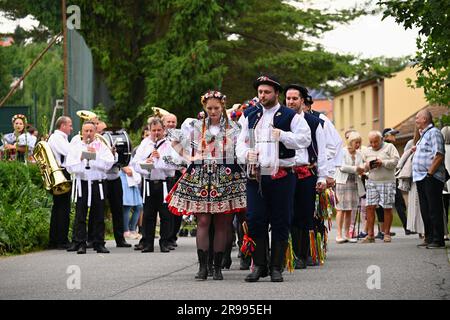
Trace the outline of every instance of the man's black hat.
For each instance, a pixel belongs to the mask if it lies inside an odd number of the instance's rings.
[[[259,85],[266,84],[271,86],[275,88],[276,90],[281,92],[283,89],[283,88],[280,83],[280,82],[275,76],[269,75],[261,75],[255,80],[253,85],[256,90],[257,90]]]
[[[309,94],[308,90],[304,87],[298,84],[290,84],[285,87],[284,93],[286,96],[287,91],[291,89],[294,89],[299,91],[301,95],[301,96],[305,101],[309,95]]]

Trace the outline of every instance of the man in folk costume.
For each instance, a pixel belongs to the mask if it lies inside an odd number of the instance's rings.
[[[254,86],[258,93],[259,103],[246,116],[242,121],[242,130],[238,139],[236,152],[239,159],[251,165],[249,170],[251,175],[255,174],[256,180],[249,179],[247,183],[247,217],[249,232],[255,243],[255,250],[252,255],[255,267],[253,272],[246,277],[246,282],[256,282],[261,277],[269,276],[268,264],[272,282],[283,282],[282,269],[287,246],[293,210],[294,195],[296,179],[293,170],[295,163],[295,150],[308,147],[311,142],[311,132],[304,118],[300,117],[296,112],[280,104],[278,100],[282,87],[277,79],[272,76],[261,76],[254,82]],[[270,223],[272,229],[270,262],[267,261],[268,237],[268,227]]]
[[[104,217],[105,201],[105,187],[106,171],[110,169],[114,163],[114,157],[110,149],[101,142],[95,138],[95,124],[90,121],[83,123],[81,139],[71,141],[69,152],[67,156],[66,165],[68,172],[75,175],[73,191],[73,195],[76,200],[76,212],[74,224],[74,232],[73,241],[78,250],[77,253],[82,254],[86,253],[86,243],[87,239],[86,220],[88,209],[90,210],[89,219],[93,219],[93,246],[97,253],[110,253],[105,247],[104,237],[105,227]]]
[[[159,117],[154,117],[149,124],[151,134],[141,142],[131,163],[136,172],[140,173],[144,177],[142,187],[143,193],[142,197],[144,202],[143,231],[142,246],[135,247],[144,253],[149,252],[154,252],[154,244],[156,223],[158,213],[160,218],[160,241],[159,239],[160,252],[167,253],[174,249],[169,239],[171,235],[171,219],[165,199],[171,186],[169,181],[175,176],[175,169],[166,165],[164,158],[168,155],[172,154],[171,142],[165,138],[164,126],[162,121]],[[152,169],[146,169],[141,166],[142,163],[150,164],[154,165]]]
[[[307,95],[307,90],[302,86],[295,84],[290,84],[285,89],[285,96],[287,106],[297,112],[299,116],[305,119],[311,131],[311,137],[312,141],[309,147],[296,150],[296,156],[295,160],[296,164],[295,170],[297,177],[294,205],[294,215],[291,228],[293,250],[296,258],[295,263],[295,269],[306,269],[308,256],[310,245],[310,232],[314,230],[313,219],[315,210],[316,196],[316,191],[321,192],[325,190],[326,186],[326,179],[328,172],[326,153],[326,144],[324,131],[323,127],[324,121],[312,114],[303,112],[302,107],[304,103],[303,96]]]
[[[313,99],[309,94],[306,88],[301,94],[304,100],[302,107],[305,113],[310,113],[318,117],[324,121],[323,126],[325,136],[328,173],[326,178],[327,184],[327,188],[333,188],[335,185],[335,181],[334,177],[337,167],[340,167],[343,161],[343,142],[339,134],[331,121],[322,113],[312,110]],[[325,226],[324,221],[315,217],[314,220],[314,226],[315,232],[314,237],[317,238],[317,231],[321,232],[322,239],[324,239],[326,226]],[[317,265],[317,261],[312,261],[315,260],[311,257],[312,253],[309,253],[307,265],[312,266]],[[330,198],[327,195],[327,201],[329,206],[334,206],[335,199],[334,197]]]

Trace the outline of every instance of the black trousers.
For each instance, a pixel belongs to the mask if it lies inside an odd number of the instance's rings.
[[[50,226],[49,237],[49,243],[53,245],[61,245],[69,243],[68,238],[69,226],[70,222],[71,196],[71,192],[67,192],[67,193],[59,195],[53,195],[53,204],[51,212]]]
[[[104,245],[104,240],[105,226],[104,219],[105,199],[101,200],[100,188],[104,188],[104,181],[101,185],[98,181],[93,181],[91,187],[92,191],[91,198],[91,205],[89,210],[88,205],[88,181],[81,181],[82,197],[77,196],[75,220],[74,221],[74,232],[73,241],[78,244],[87,242],[86,219],[89,211],[89,222],[92,223],[92,242],[96,245]]]
[[[114,236],[116,243],[120,243],[125,241],[124,237],[123,216],[123,192],[122,185],[120,177],[114,180],[107,180],[107,189],[106,196],[108,200],[112,215],[113,230]]]
[[[145,198],[143,220],[143,232],[142,243],[146,246],[154,246],[155,231],[158,212],[160,219],[160,237],[159,244],[164,246],[168,244],[172,229],[171,224],[171,214],[168,209],[168,204],[164,203],[163,194],[164,196],[163,181],[156,181],[144,180],[144,183],[148,183],[150,191],[150,195],[144,194]],[[168,190],[169,192],[169,185]]]
[[[401,191],[396,186],[395,202],[394,206],[402,223],[403,228],[406,230],[407,222],[406,209],[406,205],[403,197]],[[378,221],[381,223],[385,222],[384,221],[384,211],[383,207],[379,206],[376,209],[376,213]],[[397,185],[398,187],[398,183],[397,181]]]
[[[298,180],[296,182],[295,194],[294,203],[294,214],[292,222],[292,226],[299,228],[306,231],[313,230],[314,227],[313,220],[315,208],[316,190],[317,176],[313,175],[304,179]]]
[[[444,214],[442,194],[444,183],[432,177],[426,177],[422,180],[416,182],[418,191],[420,208],[425,231],[425,240],[429,243],[437,243],[444,246]]]

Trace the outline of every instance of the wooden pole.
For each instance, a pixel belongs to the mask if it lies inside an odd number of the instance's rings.
[[[0,105],[1,108],[6,102],[14,93],[21,83],[29,73],[44,55],[57,40],[62,34],[62,33],[57,34],[48,45],[39,55],[26,70],[25,72],[20,78],[14,86],[5,97],[1,100]]]
[[[66,0],[62,0],[62,9],[61,7],[62,14],[62,18],[63,46],[63,50],[64,72],[64,115],[68,115],[68,64],[67,62],[68,58],[67,37],[67,25],[66,4]]]

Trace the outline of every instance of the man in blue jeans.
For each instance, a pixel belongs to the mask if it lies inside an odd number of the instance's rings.
[[[445,248],[444,236],[443,209],[442,191],[446,178],[444,162],[445,153],[444,144],[444,140],[440,130],[433,126],[432,116],[429,111],[423,110],[416,114],[416,124],[421,132],[421,137],[415,147],[415,154],[413,158],[413,180],[417,185],[421,213],[425,229],[425,238],[423,243],[417,246],[430,249]]]

